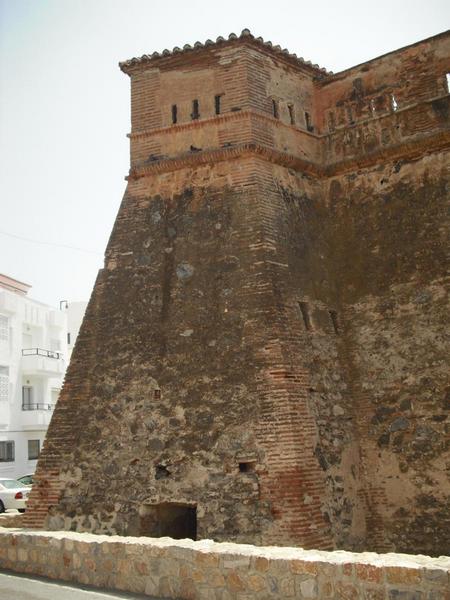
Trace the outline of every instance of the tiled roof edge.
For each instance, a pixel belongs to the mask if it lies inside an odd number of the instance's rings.
[[[122,71],[128,74],[132,68],[140,64],[150,62],[154,60],[175,55],[176,54],[190,52],[200,49],[217,45],[241,39],[250,39],[275,53],[294,60],[297,64],[308,67],[323,75],[331,75],[332,73],[323,68],[318,65],[306,60],[302,57],[298,57],[295,53],[290,53],[288,49],[283,49],[278,45],[273,45],[271,41],[266,41],[261,37],[255,38],[252,34],[249,29],[243,29],[239,36],[234,33],[230,33],[227,39],[219,35],[215,41],[209,39],[202,43],[198,41],[192,45],[186,44],[181,48],[176,46],[171,50],[165,49],[161,52],[154,52],[151,54],[145,54],[140,57],[130,59],[125,61],[119,62],[119,66]]]

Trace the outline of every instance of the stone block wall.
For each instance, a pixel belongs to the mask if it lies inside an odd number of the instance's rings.
[[[311,551],[291,548],[261,547],[228,543],[215,543],[209,540],[194,542],[188,540],[112,537],[70,532],[42,532],[0,529],[0,568],[103,588],[139,593],[166,599],[189,600],[267,600],[271,599],[328,600],[450,600],[450,558],[388,554]]]

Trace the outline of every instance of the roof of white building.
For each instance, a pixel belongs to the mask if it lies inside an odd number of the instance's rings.
[[[26,295],[32,286],[8,276],[0,273],[0,287],[18,294]]]

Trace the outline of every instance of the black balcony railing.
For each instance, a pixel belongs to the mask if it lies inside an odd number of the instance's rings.
[[[54,406],[53,404],[36,403],[32,404],[22,404],[22,410],[25,411],[46,410],[53,410]]]
[[[38,348],[32,348],[28,349],[22,349],[22,356],[38,355],[41,356],[49,358],[58,359],[62,358],[62,354],[60,352],[49,350]]]

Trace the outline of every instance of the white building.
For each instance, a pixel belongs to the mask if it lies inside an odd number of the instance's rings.
[[[63,303],[60,310],[27,297],[30,286],[0,273],[0,477],[14,478],[34,472],[49,422],[61,388],[69,356],[67,327],[71,304]],[[70,346],[73,346],[83,315],[77,305],[71,320]]]
[[[67,348],[68,352],[67,359],[69,362],[80,327],[86,310],[87,304],[85,301],[69,302],[64,301],[64,306],[67,316]]]

